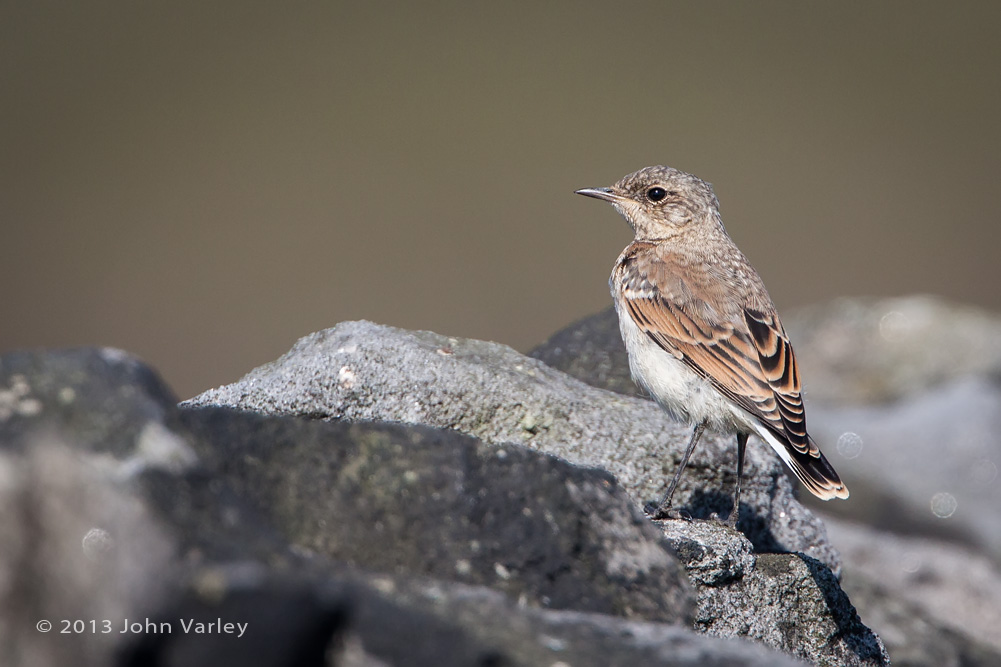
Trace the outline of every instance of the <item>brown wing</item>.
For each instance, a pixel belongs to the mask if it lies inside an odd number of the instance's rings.
[[[699,375],[706,378],[721,392],[758,419],[796,452],[817,456],[819,451],[807,435],[797,366],[789,341],[774,311],[753,308],[721,298],[718,285],[698,285],[681,277],[675,267],[647,252],[624,256],[619,265],[625,290],[626,310],[639,328],[664,349],[682,360]]]

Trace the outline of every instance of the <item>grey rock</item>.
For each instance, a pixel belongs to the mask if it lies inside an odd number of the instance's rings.
[[[130,354],[114,348],[82,348],[39,352],[13,352],[0,357],[0,440],[8,447],[17,444],[22,433],[35,437],[47,423],[54,429],[72,434],[74,446],[119,457],[136,453],[135,444],[145,439],[149,451],[158,450],[157,434],[176,427],[175,397],[154,371]]]
[[[754,573],[743,578],[739,585],[730,585],[711,592],[701,590],[696,626],[715,636],[745,636],[757,639],[768,645],[782,648],[819,665],[888,665],[890,661],[881,641],[861,622],[856,611],[830,571],[816,560],[801,554],[762,554],[757,557]],[[782,599],[794,590],[797,599],[787,602]],[[814,623],[804,624],[792,619],[813,618]],[[741,609],[740,615],[733,614],[733,609]]]
[[[815,401],[829,403],[871,404],[894,400],[920,393],[946,382],[972,375],[996,375],[1001,372],[1001,317],[977,308],[953,303],[930,296],[909,296],[896,298],[843,298],[832,302],[790,311],[784,321],[796,351],[807,395]]]
[[[169,533],[145,504],[135,502],[127,486],[114,478],[119,466],[114,456],[135,450],[138,441],[155,450],[162,437],[165,412],[174,412],[172,395],[148,368],[118,350],[105,349],[13,354],[0,357],[0,525],[0,663],[6,665],[102,665],[111,663],[114,646],[111,635],[89,623],[146,611],[146,602],[163,594],[166,583],[148,574],[165,568],[175,555]],[[48,632],[35,624],[48,622]]]
[[[926,296],[895,299],[852,299],[800,310],[787,323],[793,336],[804,341],[800,365],[809,378],[811,430],[820,441],[837,443],[831,460],[852,485],[852,502],[823,508],[828,512],[881,530],[829,520],[838,543],[850,553],[845,583],[861,613],[883,636],[896,665],[1001,665],[997,630],[1001,616],[1001,592],[996,564],[1001,556],[1001,439],[1001,318],[992,313]]]
[[[895,666],[902,667],[995,667],[1001,663],[997,652],[965,635],[953,632],[932,621],[915,606],[893,595],[892,591],[884,588],[877,582],[848,573],[843,583],[845,591],[849,594],[867,623],[879,631]]]
[[[224,550],[226,544],[246,545],[268,533],[254,522],[237,535],[242,523],[240,505],[228,505],[223,494],[226,486],[271,527],[301,555],[382,572],[405,572],[488,586],[537,606],[582,610],[667,622],[683,622],[692,616],[693,596],[685,576],[657,529],[642,517],[607,472],[574,466],[516,445],[496,449],[461,433],[394,424],[322,422],[260,416],[216,408],[183,411],[182,418],[211,477],[227,481],[215,493],[202,474],[189,476],[185,487],[170,481],[167,489],[152,492],[172,524],[186,526],[184,533],[198,537],[191,546],[219,558],[237,558],[241,553]],[[282,552],[257,547],[254,552],[263,559]],[[217,550],[214,533],[228,536]],[[201,512],[204,507],[216,508],[210,517]],[[163,476],[148,481],[162,485]]]
[[[695,584],[702,588],[709,587],[719,587],[732,581],[739,580],[754,569],[756,560],[752,546],[744,535],[713,522],[698,521],[684,522],[667,520],[658,522],[666,537],[685,566],[689,576]]]
[[[879,632],[896,664],[922,667],[962,665],[984,667],[1001,664],[1001,571],[995,562],[974,551],[955,544],[925,537],[899,536],[829,517],[826,521],[832,538],[842,550],[846,570],[844,585],[865,621]]]
[[[16,448],[0,437],[0,588],[0,663],[13,666],[110,665],[123,618],[148,611],[147,602],[163,594],[165,582],[149,575],[166,567],[174,556],[169,534],[145,505],[135,502],[129,494],[108,481],[108,468],[101,456],[84,454],[67,444],[59,435],[40,431]],[[104,633],[104,619],[115,619],[114,636]]]
[[[672,521],[664,523],[665,532],[698,588],[698,609],[695,626],[706,633],[723,637],[744,636],[820,665],[889,664],[889,659],[879,639],[863,624],[851,603],[828,568],[814,559],[801,554],[754,554],[750,542],[739,532],[708,522],[686,523]],[[813,623],[803,624],[791,619],[812,618]]]
[[[22,353],[5,356],[0,364],[0,386],[25,386],[17,391],[37,405],[30,415],[13,415],[0,422],[0,443],[32,453],[35,437],[55,437],[78,449],[125,489],[140,489],[157,516],[180,531],[180,549],[221,560],[252,557],[281,566],[296,567],[304,557],[322,557],[377,570],[448,576],[472,583],[484,583],[540,605],[636,616],[673,623],[691,617],[692,596],[686,579],[659,532],[635,509],[607,472],[581,468],[512,444],[501,450],[456,432],[391,424],[350,424],[271,418],[220,409],[178,411],[168,390],[135,360],[83,350],[53,354]],[[81,408],[62,400],[69,385],[85,405]],[[74,439],[77,432],[86,436],[81,445]]]
[[[743,536],[711,522],[673,523],[679,534],[669,541],[606,472],[577,466],[510,442],[491,446],[456,431],[388,423],[322,421],[263,415],[221,407],[175,408],[169,390],[135,360],[90,349],[72,352],[15,354],[0,358],[0,388],[12,392],[14,409],[0,420],[0,481],[27,480],[10,486],[9,505],[27,509],[4,515],[0,573],[20,583],[20,603],[0,608],[0,628],[23,633],[5,665],[108,664],[113,654],[132,664],[216,664],[236,661],[277,664],[291,660],[337,659],[344,664],[541,664],[572,660],[571,664],[787,664],[789,660],[756,646],[664,624],[696,621],[710,634],[750,638],[823,664],[886,664],[877,639],[863,627],[845,620],[836,579],[814,559],[791,555],[793,575],[777,571]],[[60,617],[66,608],[93,618],[208,618],[227,610],[269,633],[238,645],[224,636],[205,640],[146,635],[125,647],[122,636],[83,634],[60,645],[29,628],[43,613]],[[697,586],[698,607],[669,545],[672,540],[683,552]],[[334,381],[360,387],[361,365],[337,364]],[[506,368],[493,357],[492,376],[538,377]],[[112,583],[93,576],[94,560],[120,577]],[[30,507],[41,498],[58,510],[49,514]],[[782,616],[783,627],[767,633],[768,619]],[[806,562],[812,580],[794,567]],[[841,628],[839,636],[829,637],[831,623]],[[49,591],[40,604],[35,590]]]
[[[265,636],[278,640],[268,644],[249,634],[243,638],[221,636],[209,641],[193,640],[192,635],[166,634],[145,636],[126,649],[124,665],[139,667],[166,658],[166,665],[252,664],[257,665],[314,664],[358,666],[405,665],[420,667],[573,665],[582,667],[616,665],[654,665],[667,667],[799,665],[803,663],[749,642],[711,638],[680,627],[571,611],[542,609],[519,604],[491,589],[442,580],[338,570],[321,579],[271,573],[258,567],[215,565],[195,572],[185,593],[159,618],[231,618],[250,611],[271,621]],[[291,644],[301,648],[297,655],[276,654],[274,647]],[[326,652],[330,663],[321,661]]]
[[[784,664],[789,661],[760,647],[698,636],[689,630],[581,611],[547,612],[545,605],[680,621],[691,616],[689,589],[659,531],[635,511],[607,473],[580,468],[512,444],[500,450],[454,432],[387,424],[337,424],[262,416],[222,409],[175,410],[169,391],[133,359],[92,350],[9,355],[0,360],[0,382],[30,406],[0,419],[0,490],[7,510],[0,521],[4,547],[0,554],[2,581],[17,582],[0,609],[5,665],[109,664],[114,654],[131,656],[131,664],[221,664],[253,656],[254,664],[289,664],[331,643],[348,618],[362,644],[342,641],[342,655],[369,664],[423,650],[431,657],[415,664],[472,664],[433,659],[454,649],[453,638],[465,635],[468,651],[450,655],[487,657],[485,664],[537,664],[532,655],[580,655],[579,664]],[[145,619],[178,621],[180,610],[205,619],[228,610],[269,633],[237,644],[222,638],[164,643],[149,635],[124,654],[120,634],[43,635],[32,624],[43,618]],[[354,604],[355,597],[309,600],[298,585],[271,587],[266,582],[303,573],[334,589],[349,567],[371,568],[359,576],[384,598],[378,607]],[[395,581],[394,592],[424,587],[423,599],[438,600],[433,590],[455,590],[450,607],[435,620],[425,611],[410,609],[402,593],[386,592],[385,576]],[[201,608],[169,603],[185,586],[197,588]],[[236,567],[243,587],[231,585],[234,559],[258,563]],[[536,639],[533,649],[522,647],[529,635]],[[480,580],[506,594],[487,592]]]
[[[650,402],[596,390],[498,344],[447,338],[426,332],[409,332],[362,322],[350,323],[301,339],[287,355],[228,386],[213,390],[182,404],[186,407],[224,405],[255,412],[356,420],[391,420],[448,427],[478,436],[507,452],[515,440],[581,464],[606,466],[637,499],[656,494],[666,472],[651,456],[671,456],[663,437],[680,446],[689,436]],[[688,571],[698,585],[700,626],[721,636],[748,636],[824,665],[886,664],[886,656],[878,639],[859,622],[830,569],[811,557],[785,555],[778,561],[753,557],[751,541],[713,522],[668,522],[676,548],[685,555]],[[806,521],[806,528],[816,525],[793,501],[789,483],[771,452],[752,451],[749,484],[753,490],[748,505],[755,516],[741,524],[752,536],[771,533],[773,524],[758,519],[769,516],[781,532],[782,521]],[[694,489],[701,483],[720,483],[717,462],[732,445],[718,438],[709,438],[695,461],[693,478],[686,483],[687,504],[705,517],[722,502]],[[792,535],[800,549],[833,556],[819,531],[811,544],[803,534]]]
[[[584,466],[604,468],[613,474],[639,506],[661,495],[690,435],[688,428],[671,420],[654,403],[593,388],[505,346],[489,342],[450,338],[427,332],[414,332],[363,322],[348,322],[303,338],[282,358],[254,370],[233,384],[208,391],[183,403],[187,407],[218,405],[262,413],[332,419],[392,421],[458,430],[496,445],[516,442]],[[747,447],[740,525],[759,551],[799,551],[821,560],[837,572],[839,558],[826,539],[822,523],[794,499],[793,488],[777,457],[761,442]],[[735,444],[731,438],[706,433],[688,465],[674,500],[697,518],[729,514],[735,474]]]
[[[829,507],[836,516],[850,517],[879,528],[932,535],[974,545],[1001,559],[1001,436],[1001,383],[995,378],[973,375],[944,383],[885,405],[869,406],[809,405],[811,429],[818,441],[836,443],[831,460],[844,478],[851,480],[852,502]]]
[[[337,644],[344,641],[357,615],[357,606],[350,592],[337,585],[337,578],[276,573],[256,563],[204,563],[179,576],[175,592],[162,601],[156,610],[138,621],[150,631],[121,634],[115,664],[121,667],[208,667],[214,665],[251,665],[265,667],[343,665],[344,661],[332,662],[327,658]],[[194,624],[215,624],[220,622],[232,624],[228,632],[198,633]],[[384,628],[396,629],[399,618],[386,618]]]
[[[495,662],[482,662],[478,664],[606,666],[611,665],[662,665],[666,666],[739,665],[787,665],[804,664],[794,659],[743,640],[711,638],[676,626],[635,621],[573,611],[546,610],[519,605],[493,591],[450,583],[435,582],[427,583],[408,581],[388,583],[384,580],[378,583],[382,590],[392,589],[394,602],[427,613],[442,622],[458,625],[477,645],[503,647],[495,653]],[[373,635],[381,630],[378,618],[373,618],[370,628],[361,627],[359,645],[368,646]],[[389,664],[409,664],[406,654]],[[455,661],[450,664],[463,665],[476,663]]]
[[[562,371],[593,386],[632,396],[647,396],[631,378],[628,362],[628,354],[622,340],[617,315],[612,305],[600,312],[581,319],[565,327],[529,352],[529,356],[538,359],[551,367]]]

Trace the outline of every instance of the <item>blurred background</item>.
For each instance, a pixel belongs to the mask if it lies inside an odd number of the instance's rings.
[[[995,3],[493,3],[319,3],[295,5],[241,2],[8,3],[0,12],[0,281],[5,284],[0,349],[107,344],[134,352],[156,366],[182,398],[229,381],[283,353],[301,336],[351,318],[499,341],[525,351],[567,323],[609,305],[606,276],[631,233],[610,207],[571,194],[579,187],[608,185],[638,167],[665,162],[714,183],[727,229],[762,274],[780,311],[842,295],[934,294],[999,310],[1001,174],[1001,4]]]

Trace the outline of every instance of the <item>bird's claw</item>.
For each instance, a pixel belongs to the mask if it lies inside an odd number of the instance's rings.
[[[688,512],[682,509],[676,509],[669,506],[664,506],[651,502],[644,507],[644,511],[650,518],[655,520],[674,519],[679,519],[691,522],[692,518]]]
[[[729,516],[725,519],[721,518],[717,512],[712,512],[709,518],[714,521],[715,521],[732,529],[736,529],[737,519],[736,512],[731,512]]]

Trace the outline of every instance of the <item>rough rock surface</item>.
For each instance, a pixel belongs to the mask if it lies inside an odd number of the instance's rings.
[[[585,465],[606,465],[636,500],[657,495],[666,473],[657,458],[672,456],[669,445],[681,446],[689,436],[651,403],[594,389],[498,344],[445,338],[432,333],[404,331],[357,321],[306,337],[281,359],[258,369],[232,385],[212,390],[182,404],[186,407],[221,405],[267,414],[292,414],[331,419],[388,420],[448,427],[475,435],[508,450],[513,440]],[[830,570],[813,557],[797,555],[753,556],[751,541],[713,522],[672,522],[689,536],[676,542],[690,556],[700,550],[723,562],[741,563],[743,567],[728,566],[723,579],[710,585],[699,579],[706,566],[694,556],[686,561],[699,589],[698,627],[717,635],[749,637],[822,665],[883,664],[885,657],[881,644],[859,620]],[[741,527],[759,540],[758,551],[782,550],[776,534],[789,535],[789,527],[796,524],[803,533],[790,535],[796,550],[835,559],[814,522],[792,498],[790,484],[770,451],[750,453],[747,505],[743,506]],[[718,473],[732,445],[717,438],[708,440],[686,485],[687,505],[697,517],[715,510],[727,513],[729,487],[719,494],[694,491],[700,485],[733,484]]]
[[[683,573],[657,530],[636,511],[613,479],[603,471],[577,467],[519,446],[493,448],[463,434],[427,428],[373,423],[326,423],[250,415],[219,408],[184,411],[182,418],[195,437],[204,462],[223,479],[232,481],[234,495],[251,501],[299,552],[381,572],[405,572],[490,586],[532,605],[595,612],[667,622],[683,622],[692,615],[691,592]],[[173,499],[167,508],[175,524],[202,525],[205,519],[188,514],[190,508],[221,504],[204,485],[190,485],[190,500],[172,484]]]
[[[997,379],[1001,356],[1001,325],[997,316],[925,296],[896,299],[846,299],[787,313],[784,319],[796,350],[806,390],[810,429],[853,491],[848,503],[812,503],[820,509],[888,530],[934,534],[997,552],[1001,482],[997,473],[1001,460],[997,437],[1001,407]],[[968,615],[948,612],[959,605],[947,591],[965,591],[966,572],[984,573],[984,557],[964,546],[940,542],[934,551],[888,549],[886,558],[860,558],[859,543],[869,545],[873,553],[907,538],[857,527],[858,535],[838,524],[831,541],[845,549],[845,584],[863,619],[883,636],[896,665],[999,665],[992,633],[982,622],[948,622]],[[593,385],[636,395],[612,308],[568,326],[532,351],[531,355]],[[913,553],[951,564],[930,574],[941,586],[919,586],[889,570],[913,562]],[[982,620],[1001,615],[1001,596],[987,597]],[[922,591],[922,601],[912,598],[915,591]]]
[[[677,626],[629,620],[591,613],[542,609],[519,604],[503,594],[486,588],[445,581],[337,570],[324,579],[275,575],[246,565],[204,568],[196,573],[188,590],[160,618],[192,618],[235,617],[249,608],[268,615],[271,644],[226,638],[211,643],[187,636],[146,634],[123,649],[123,665],[145,667],[156,657],[170,655],[177,665],[251,664],[256,665],[321,664],[325,653],[328,664],[350,667],[393,665],[427,667],[570,665],[593,667],[612,665],[654,665],[666,667],[734,666],[754,667],[803,665],[799,661],[745,641],[711,638]],[[296,655],[275,653],[274,645],[299,647]]]
[[[842,550],[846,564],[845,588],[860,607],[872,610],[871,620],[881,628],[881,635],[896,664],[915,665],[1001,665],[1001,570],[997,563],[970,549],[935,539],[894,535],[828,517],[826,521],[832,538]]]
[[[663,522],[664,531],[698,589],[698,610],[694,625],[704,632],[722,637],[745,636],[805,658],[832,665],[854,664],[861,658],[879,661],[882,649],[865,628],[851,603],[828,568],[818,561],[802,554],[753,554],[752,546],[742,533],[711,523]],[[791,620],[804,614],[815,621],[806,625]]]
[[[648,397],[631,378],[628,362],[628,355],[621,337],[618,317],[612,305],[600,312],[581,319],[567,326],[530,351],[529,355],[590,385],[626,395]]]
[[[535,665],[539,664],[784,665],[796,662],[761,645],[709,636],[660,621],[685,621],[693,613],[691,592],[661,531],[640,515],[608,473],[574,466],[513,444],[496,448],[456,432],[394,424],[336,423],[257,415],[223,408],[177,410],[170,393],[150,370],[129,356],[113,350],[14,353],[0,358],[0,389],[11,410],[0,418],[0,495],[7,510],[0,518],[0,641],[4,665],[322,665]],[[209,622],[223,617],[224,622],[249,623],[244,637],[182,633],[181,619]],[[62,618],[114,622],[113,632],[60,632]],[[161,629],[139,633],[119,633],[125,619]],[[51,633],[39,632],[34,624],[45,618],[54,624]],[[859,658],[847,664],[882,664],[881,660]]]
[[[662,495],[691,431],[670,419],[653,403],[593,388],[503,345],[398,329],[366,322],[348,322],[300,339],[282,358],[251,371],[237,382],[206,392],[182,404],[187,407],[221,405],[259,413],[331,419],[391,421],[458,430],[492,444],[519,443],[581,465],[603,468],[611,472],[639,506]],[[838,571],[838,553],[828,545],[822,523],[794,499],[791,485],[778,458],[764,445],[757,443],[748,446],[742,490],[741,527],[759,551],[799,551],[816,558]],[[736,467],[734,439],[707,433],[701,440],[678,487],[674,502],[697,518],[729,515]]]

